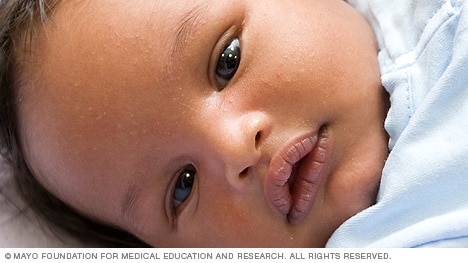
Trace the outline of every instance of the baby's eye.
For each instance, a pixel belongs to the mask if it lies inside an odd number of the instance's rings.
[[[196,172],[196,168],[192,165],[186,165],[180,172],[177,179],[174,190],[172,202],[174,208],[176,208],[184,202],[190,195],[194,183]]]
[[[238,38],[234,38],[229,45],[225,47],[218,60],[216,68],[216,80],[221,89],[225,88],[229,82],[233,77],[237,71],[241,58],[241,54],[240,43]]]

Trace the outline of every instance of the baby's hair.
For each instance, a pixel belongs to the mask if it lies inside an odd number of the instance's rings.
[[[110,246],[139,247],[147,245],[126,232],[91,220],[81,215],[50,193],[35,179],[23,158],[23,154],[18,137],[17,103],[16,93],[21,83],[21,73],[15,53],[18,48],[28,50],[38,26],[43,26],[54,9],[59,4],[60,0],[0,0],[0,154],[8,163],[14,176],[18,190],[28,205],[41,217],[55,226],[59,227],[85,243],[97,246]]]

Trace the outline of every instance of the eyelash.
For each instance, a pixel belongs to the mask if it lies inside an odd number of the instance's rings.
[[[238,37],[235,37],[226,45],[224,47],[217,58],[215,67],[214,72],[216,83],[220,91],[226,87],[237,72],[241,61],[241,47],[240,42]]]

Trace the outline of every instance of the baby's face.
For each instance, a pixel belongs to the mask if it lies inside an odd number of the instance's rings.
[[[63,1],[57,8],[57,12],[40,34],[31,59],[24,69],[28,79],[20,93],[20,115],[22,135],[27,161],[41,183],[61,199],[88,216],[126,230],[154,246],[323,246],[336,228],[345,220],[374,202],[387,149],[383,122],[386,104],[380,82],[373,34],[363,18],[342,0],[260,1],[225,0],[169,1],[126,1],[101,0],[97,1]]]

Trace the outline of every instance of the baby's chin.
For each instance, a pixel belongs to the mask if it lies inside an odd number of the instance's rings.
[[[376,203],[378,193],[384,165],[387,155],[387,145],[385,140],[385,143],[376,144],[372,151],[365,152],[357,157],[341,160],[342,164],[338,166],[328,179],[325,186],[324,195],[324,202],[329,204],[327,206],[330,211],[330,216],[339,223],[336,227],[358,213],[368,208]]]

